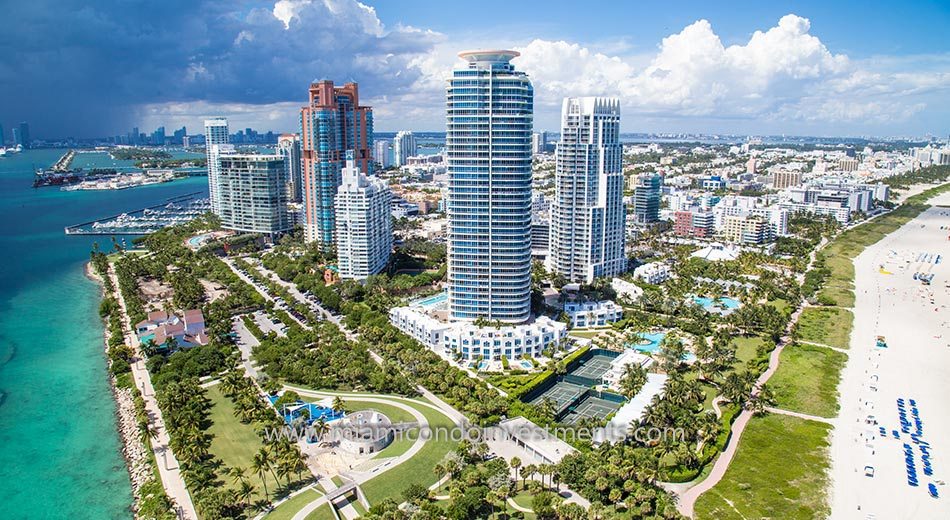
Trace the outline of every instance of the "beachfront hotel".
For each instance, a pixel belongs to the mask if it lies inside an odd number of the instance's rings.
[[[302,185],[305,221],[304,228],[305,240],[309,242],[317,241],[327,248],[334,244],[335,220],[334,202],[341,179],[341,171],[346,162],[347,151],[352,151],[356,166],[368,175],[372,173],[372,162],[373,120],[371,107],[359,105],[358,84],[350,82],[336,88],[331,80],[321,80],[310,85],[308,105],[301,108],[300,125],[302,164]]]
[[[337,254],[340,278],[362,280],[381,271],[385,268],[391,254],[393,239],[393,229],[391,207],[392,194],[385,181],[377,177],[368,177],[358,169],[350,151],[346,165],[342,170],[342,181],[335,198]]]
[[[623,202],[622,147],[620,141],[620,102],[617,98],[584,97],[580,98],[564,98],[562,106],[560,140],[557,145],[556,162],[555,195],[551,209],[548,269],[562,275],[572,282],[590,283],[597,277],[617,275],[625,271],[625,210]]]
[[[240,232],[266,234],[271,240],[293,228],[288,210],[287,173],[284,157],[280,155],[268,155],[225,153],[218,156],[218,209],[216,213],[220,219],[223,228]]]
[[[530,318],[531,206],[532,181],[531,142],[533,119],[533,87],[526,74],[518,70],[509,62],[520,54],[514,50],[464,51],[458,55],[466,62],[464,67],[456,69],[448,80],[446,145],[449,184],[447,202],[448,226],[447,239],[449,306],[452,318],[462,320],[487,319],[519,324]]]
[[[218,215],[218,177],[219,169],[218,158],[221,151],[220,145],[227,145],[229,142],[229,132],[227,119],[223,118],[215,118],[204,121],[207,166],[209,187],[209,194],[212,211]]]

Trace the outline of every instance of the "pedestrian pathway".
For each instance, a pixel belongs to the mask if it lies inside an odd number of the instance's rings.
[[[117,289],[115,295],[121,312],[123,332],[126,344],[133,350],[135,356],[131,365],[133,380],[143,396],[146,412],[154,435],[150,438],[161,480],[167,494],[176,506],[176,512],[181,520],[199,520],[188,490],[181,473],[179,462],[170,448],[170,437],[166,429],[161,411],[158,406],[154,389],[151,382],[149,373],[145,365],[145,359],[139,348],[139,342],[132,329],[125,302],[121,291]],[[119,282],[112,265],[109,265],[109,275],[114,287],[119,288]]]

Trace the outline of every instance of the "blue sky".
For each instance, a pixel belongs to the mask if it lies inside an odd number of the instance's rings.
[[[915,136],[950,133],[950,44],[944,29],[950,25],[950,2],[659,2],[551,1],[545,2],[482,0],[477,2],[314,0],[32,0],[8,5],[0,22],[0,111],[0,124],[10,129],[16,121],[29,120],[37,137],[89,136],[123,133],[135,125],[147,131],[163,123],[168,129],[186,124],[193,133],[207,116],[226,115],[234,125],[294,132],[310,80],[359,81],[364,103],[373,105],[377,131],[444,129],[444,79],[458,62],[454,54],[467,48],[514,48],[523,54],[514,64],[529,74],[536,88],[536,129],[557,130],[561,98],[568,96],[595,95],[620,97],[625,132],[703,132],[708,133]]]

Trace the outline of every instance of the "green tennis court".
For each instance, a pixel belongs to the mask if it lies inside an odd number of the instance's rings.
[[[598,380],[609,370],[611,366],[612,358],[604,356],[597,356],[595,355],[586,360],[579,366],[570,371],[572,375]]]

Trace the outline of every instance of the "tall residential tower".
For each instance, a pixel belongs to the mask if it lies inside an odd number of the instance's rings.
[[[391,193],[385,181],[377,177],[367,177],[356,166],[351,155],[342,171],[342,181],[335,198],[337,253],[340,278],[362,280],[383,270],[388,262],[391,253],[393,241],[393,231],[391,205]]]
[[[305,240],[310,241],[319,241],[325,248],[334,245],[335,222],[334,199],[341,182],[341,171],[346,162],[347,152],[352,151],[356,166],[364,173],[372,173],[373,120],[371,107],[359,105],[358,84],[348,83],[341,87],[335,87],[332,81],[323,80],[310,85],[308,106],[302,107],[300,121],[301,129],[303,196],[305,219]]]
[[[633,199],[634,203],[633,212],[635,224],[642,226],[653,224],[659,220],[659,213],[661,202],[663,180],[661,176],[655,173],[641,173],[636,179]]]
[[[227,145],[229,141],[228,121],[224,118],[215,118],[204,121],[205,131],[205,140],[210,202],[212,210],[215,214],[219,214],[218,209],[218,178],[220,169],[219,160],[221,150],[219,145]],[[133,130],[137,134],[137,129]]]
[[[418,151],[417,142],[415,137],[411,131],[399,131],[396,135],[393,141],[393,155],[394,157],[393,164],[398,167],[405,166],[408,162],[408,158],[416,155]]]
[[[533,88],[526,74],[515,69],[510,60],[520,55],[516,51],[492,50],[459,53],[468,65],[454,71],[447,88],[447,122],[446,145],[449,184],[447,201],[448,225],[448,267],[449,305],[452,318],[466,320],[481,318],[512,323],[524,322],[530,317],[531,223],[531,141],[533,122]]]
[[[287,170],[284,157],[280,155],[270,155],[223,153],[218,158],[217,186],[218,192],[218,214],[223,228],[243,232],[264,234],[273,239],[292,228],[287,206],[288,197],[287,186]]]
[[[620,101],[615,98],[585,97],[563,99],[560,140],[557,145],[555,195],[551,208],[550,249],[548,267],[573,282],[590,283],[597,277],[618,275],[623,272],[626,264],[624,248],[625,240],[625,210],[623,201],[622,146],[619,139],[620,125]]]

